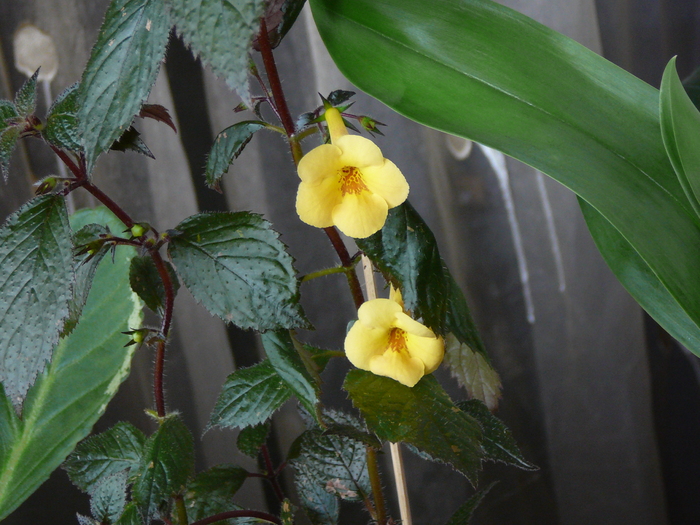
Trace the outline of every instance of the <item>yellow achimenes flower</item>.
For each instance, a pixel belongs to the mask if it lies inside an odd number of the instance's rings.
[[[390,299],[376,299],[365,302],[358,310],[358,321],[353,324],[345,339],[345,349],[347,357],[354,366],[378,375],[392,378],[407,386],[412,387],[426,374],[432,373],[440,364],[444,355],[444,340],[433,333],[430,329],[410,317],[403,309],[403,303],[400,292],[392,290]]]
[[[354,238],[365,238],[380,230],[384,225],[389,209],[398,206],[407,199],[409,186],[400,170],[390,161],[384,158],[380,149],[371,141],[362,137],[348,134],[339,111],[334,107],[325,112],[332,143],[318,146],[303,157],[298,166],[298,173],[301,180],[297,195],[296,208],[301,220],[310,225],[321,228],[336,226],[345,234]]]

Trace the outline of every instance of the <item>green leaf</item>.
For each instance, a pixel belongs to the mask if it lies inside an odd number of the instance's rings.
[[[306,482],[316,485],[315,489],[308,488],[304,491],[313,494],[320,488],[343,499],[350,501],[361,501],[371,494],[371,489],[366,460],[366,449],[364,443],[345,437],[334,435],[324,435],[320,429],[312,429],[304,432],[298,442],[299,454],[291,463],[295,470],[300,465],[298,472]],[[320,503],[326,503],[323,498]]]
[[[45,126],[41,133],[43,138],[50,144],[59,148],[81,153],[83,150],[80,137],[80,127],[77,115],[79,107],[78,103],[80,83],[76,83],[66,89],[58,96],[49,109],[47,114]]]
[[[205,175],[206,179],[206,184],[211,188],[219,188],[220,181],[223,176],[228,170],[234,159],[238,157],[252,137],[254,133],[266,127],[266,123],[259,121],[243,121],[235,124],[227,128],[217,135],[207,160]]]
[[[72,237],[63,197],[48,195],[33,199],[9,217],[8,221],[0,231],[0,381],[16,408],[20,408],[28,390],[51,356],[68,313],[68,305],[73,277]]]
[[[83,74],[78,105],[78,120],[81,124],[80,134],[90,168],[98,155],[110,148],[129,126],[147,98],[154,83],[164,56],[170,28],[169,18],[163,0],[112,0],[108,9],[97,40]]]
[[[299,304],[298,284],[290,256],[269,223],[256,214],[245,212],[203,213],[187,218],[176,227],[176,232],[169,244],[169,253],[178,273],[193,296],[213,314],[244,329],[252,328],[259,331],[308,326]]]
[[[92,493],[90,502],[92,516],[100,523],[113,523],[117,521],[124,510],[126,503],[127,472],[122,471],[103,478],[99,482]]]
[[[457,340],[463,344],[467,345],[473,350],[480,353],[488,361],[489,359],[483,342],[480,337],[463,293],[445,265],[444,267],[444,275],[446,282],[448,300],[445,323],[445,331],[453,333]]]
[[[193,481],[188,485],[185,500],[189,522],[197,521],[225,511],[232,510],[232,498],[247,479],[247,470],[233,465],[217,465],[197,475]]]
[[[216,426],[233,428],[257,425],[264,422],[291,397],[292,392],[277,374],[271,364],[266,360],[251,367],[239,369],[229,375],[223,387],[212,414],[208,428]]]
[[[310,414],[315,415],[318,402],[318,385],[308,370],[296,350],[290,334],[288,330],[269,332],[262,334],[262,343],[270,363],[277,374],[286,384]]]
[[[470,397],[484,402],[490,410],[495,410],[498,406],[498,402],[501,396],[501,381],[498,374],[482,354],[474,351],[467,345],[458,341],[455,335],[451,333],[445,337],[445,353],[444,362],[450,366],[452,374],[467,391]]]
[[[16,109],[20,116],[25,117],[33,114],[36,108],[37,92],[37,79],[39,72],[38,68],[37,70],[22,86],[16,94],[14,102]]]
[[[252,107],[249,91],[248,80],[249,50],[252,39],[259,31],[261,17],[265,10],[266,0],[167,0],[171,7],[171,15],[178,31],[196,56],[205,64],[210,66],[215,74],[225,79],[228,85],[237,92],[248,107]]]
[[[6,182],[9,175],[9,165],[15,146],[20,134],[21,130],[18,126],[14,126],[5,127],[0,133],[0,170],[2,173],[4,179]]]
[[[295,507],[288,498],[285,498],[281,505],[281,509],[280,518],[282,525],[294,525],[294,513],[296,509]]]
[[[407,202],[390,210],[384,227],[377,233],[365,239],[357,239],[357,246],[369,256],[382,271],[390,275],[401,290],[406,309],[412,311],[416,318],[423,318],[423,323],[437,333],[444,334],[444,322],[447,305],[447,284],[443,275],[443,266],[434,235],[412,206]]]
[[[431,127],[493,147],[544,172],[577,193],[608,221],[601,228],[615,228],[652,271],[645,277],[660,281],[644,285],[650,288],[665,287],[695,325],[700,325],[700,274],[696,271],[700,253],[698,221],[671,167],[661,140],[658,91],[577,43],[508,8],[487,0],[460,2],[437,0],[428,11],[421,0],[352,1],[310,0],[314,16],[324,42],[341,70],[354,84],[406,116]],[[661,303],[664,316],[651,312],[661,324],[676,313]],[[663,326],[679,339],[697,337],[677,332],[678,324]],[[626,282],[628,275],[616,273],[628,289],[637,285]],[[368,64],[364,57],[378,57]],[[603,254],[608,260],[615,254]]]
[[[349,394],[354,406],[358,408],[370,429],[381,439],[393,442],[406,442],[435,458],[451,465],[475,484],[483,455],[481,448],[482,431],[478,422],[455,406],[433,376],[425,376],[413,387],[407,387],[391,379],[357,369],[349,371],[343,387]]]
[[[269,421],[266,422],[243,428],[240,432],[237,438],[237,447],[239,451],[248,456],[253,458],[257,458],[261,447],[266,441],[271,427]]]
[[[181,491],[184,487],[188,478],[194,469],[194,456],[193,439],[188,429],[177,415],[171,415],[162,423],[158,429],[146,442],[140,464],[136,473],[137,478],[132,489],[132,497],[138,504],[147,524],[162,510],[163,506],[168,503],[172,495]]]
[[[470,524],[473,513],[484,498],[497,482],[493,482],[486,488],[477,492],[464,503],[453,515],[445,525],[468,525]]]
[[[483,439],[482,446],[485,454],[484,458],[494,461],[499,461],[526,470],[537,470],[538,468],[523,457],[512,434],[505,424],[491,413],[486,405],[479,400],[474,399],[468,401],[457,403],[457,407],[478,421],[481,425],[483,433]]]
[[[700,217],[700,153],[698,149],[698,134],[700,130],[700,114],[686,93],[676,71],[674,57],[669,62],[665,69],[661,83],[660,98],[660,108],[661,130],[664,145],[674,170],[683,189],[696,214]]]
[[[145,143],[140,137],[140,134],[132,125],[108,148],[112,151],[118,151],[122,152],[131,151],[142,154],[155,160],[155,157]]]
[[[272,48],[277,47],[296,20],[307,0],[274,0],[269,2],[265,15],[267,29]]]
[[[119,422],[107,431],[90,437],[79,444],[65,462],[63,466],[71,480],[76,486],[85,492],[93,492],[102,480],[119,472],[128,471],[134,472],[139,466],[146,440],[144,434],[128,422]]]
[[[294,465],[295,475],[295,486],[303,509],[311,521],[312,525],[337,525],[339,517],[339,497],[335,494],[328,492],[322,484],[317,482],[314,470],[304,463],[297,463]]]
[[[18,117],[18,113],[16,107],[11,101],[7,100],[0,100],[0,131],[2,131],[11,124],[7,121],[14,121]]]
[[[129,278],[132,290],[141,298],[150,309],[156,312],[163,308],[165,304],[165,290],[157,269],[151,256],[135,256],[131,262]],[[166,261],[165,263],[171,278],[175,293],[179,288],[179,281],[175,272],[171,264]]]
[[[53,352],[52,361],[28,392],[23,408],[22,420],[11,419],[0,422],[3,435],[14,434],[14,439],[0,446],[0,521],[32,493],[66,457],[80,440],[86,436],[128,374],[134,347],[122,348],[129,337],[122,334],[130,325],[141,325],[141,304],[128,287],[128,273],[129,259],[133,254],[133,248],[120,247],[116,251],[113,264],[111,258],[103,260],[95,275],[89,297],[79,324],[68,337],[62,339]],[[7,400],[3,400],[0,417],[6,418]],[[89,222],[97,222],[97,216],[89,217],[88,211],[81,216]]]
[[[136,504],[132,502],[127,505],[122,515],[115,525],[143,525],[143,521],[141,517],[140,513]]]

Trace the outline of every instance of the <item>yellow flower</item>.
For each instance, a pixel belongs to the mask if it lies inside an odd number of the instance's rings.
[[[364,303],[358,310],[358,320],[350,329],[345,340],[346,355],[352,364],[358,368],[370,371],[375,374],[392,378],[407,386],[412,387],[426,374],[432,373],[440,364],[444,355],[444,341],[425,326],[412,318],[404,311],[400,292],[392,290],[391,299],[376,299]]]
[[[371,141],[362,137],[348,134],[339,111],[335,108],[329,108],[325,113],[331,137],[331,143],[318,146],[303,157],[298,166],[298,173],[301,180],[297,195],[296,208],[302,221],[316,227],[323,228],[335,225],[347,236],[357,238],[365,238],[380,230],[384,225],[389,209],[399,205],[405,201],[408,195],[409,187],[403,175],[394,163],[384,158],[380,149]]]

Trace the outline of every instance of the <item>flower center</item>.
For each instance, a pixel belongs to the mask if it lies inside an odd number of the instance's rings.
[[[389,337],[389,343],[388,345],[390,350],[400,353],[404,353],[406,350],[406,332],[399,328],[392,328]]]
[[[348,194],[359,194],[365,191],[369,191],[363,180],[361,172],[358,168],[351,166],[346,166],[341,168],[340,187],[342,195],[344,196]]]

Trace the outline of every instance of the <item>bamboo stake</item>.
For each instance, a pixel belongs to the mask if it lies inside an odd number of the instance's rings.
[[[391,456],[394,474],[394,479],[399,505],[401,520],[403,525],[412,525],[412,520],[408,495],[405,472],[400,446],[398,443],[390,443]],[[362,257],[363,272],[368,300],[376,299],[377,295],[372,262],[364,253]]]

